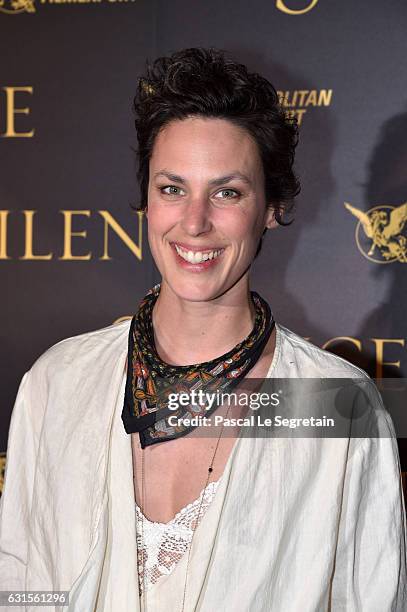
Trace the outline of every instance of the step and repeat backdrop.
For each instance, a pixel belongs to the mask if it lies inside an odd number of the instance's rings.
[[[0,0],[0,218],[1,336],[0,437],[1,464],[4,471],[10,416],[21,377],[43,351],[63,338],[105,326],[134,313],[142,296],[159,278],[149,253],[144,216],[133,209],[138,200],[132,103],[138,77],[148,61],[184,47],[211,46],[227,50],[235,58],[271,79],[288,111],[296,114],[301,128],[296,167],[303,185],[293,225],[268,233],[253,272],[253,287],[270,302],[277,321],[315,343],[363,367],[372,377],[400,378],[407,377],[407,51],[406,46],[407,6],[404,0],[357,2],[350,0],[169,0]],[[407,467],[406,440],[400,437],[399,444],[404,471]]]

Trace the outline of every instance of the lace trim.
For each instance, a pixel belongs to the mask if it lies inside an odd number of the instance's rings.
[[[162,575],[169,575],[175,569],[176,565],[188,550],[191,543],[194,531],[213,499],[221,479],[217,481],[209,483],[197,499],[180,510],[172,520],[167,523],[154,522],[147,519],[142,513],[136,502],[137,549],[138,553],[138,571],[140,594],[144,588],[147,592]],[[203,504],[200,509],[201,499]],[[198,521],[199,508],[200,516]]]

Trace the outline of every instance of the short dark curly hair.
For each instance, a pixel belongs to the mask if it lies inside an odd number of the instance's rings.
[[[149,164],[155,140],[160,130],[171,121],[194,116],[225,119],[246,130],[258,145],[264,172],[266,201],[273,208],[277,222],[282,225],[289,224],[282,221],[281,213],[292,213],[294,197],[300,192],[299,182],[293,170],[295,148],[298,141],[298,127],[295,117],[288,115],[280,105],[276,90],[268,80],[256,73],[249,72],[245,65],[238,63],[227,57],[226,52],[212,48],[188,48],[155,60],[152,65],[148,65],[146,75],[139,78],[137,94],[134,100],[135,120],[138,142],[138,176],[141,194],[139,209],[144,210],[147,205],[149,174]]]

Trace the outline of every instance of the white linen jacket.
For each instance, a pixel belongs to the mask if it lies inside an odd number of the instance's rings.
[[[323,612],[405,612],[407,608],[406,564],[406,526],[397,447],[391,420],[373,383],[371,391],[382,438],[237,438],[214,499],[195,532],[188,571],[185,612]],[[143,608],[138,591],[131,436],[125,432],[121,418],[124,394],[129,320],[120,324],[62,341],[44,353],[22,379],[11,420],[4,488],[0,504],[0,590],[69,590],[69,606],[9,607],[12,611],[137,612]],[[366,377],[365,373],[347,362],[320,349],[276,323],[276,347],[268,377]],[[185,555],[170,575],[162,578],[147,595],[146,612],[180,612],[186,565]]]

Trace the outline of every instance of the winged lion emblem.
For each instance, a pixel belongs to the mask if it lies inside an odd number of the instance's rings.
[[[348,203],[344,203],[345,207],[359,220],[357,231],[361,225],[367,238],[371,240],[371,245],[367,255],[368,258],[373,258],[377,249],[385,262],[398,261],[402,263],[407,263],[407,237],[402,232],[407,220],[407,202],[397,207],[387,206],[376,206],[369,211],[365,212],[353,206]]]
[[[14,14],[23,12],[34,13],[36,12],[34,2],[36,0],[0,0],[0,12],[2,12],[10,14]]]

